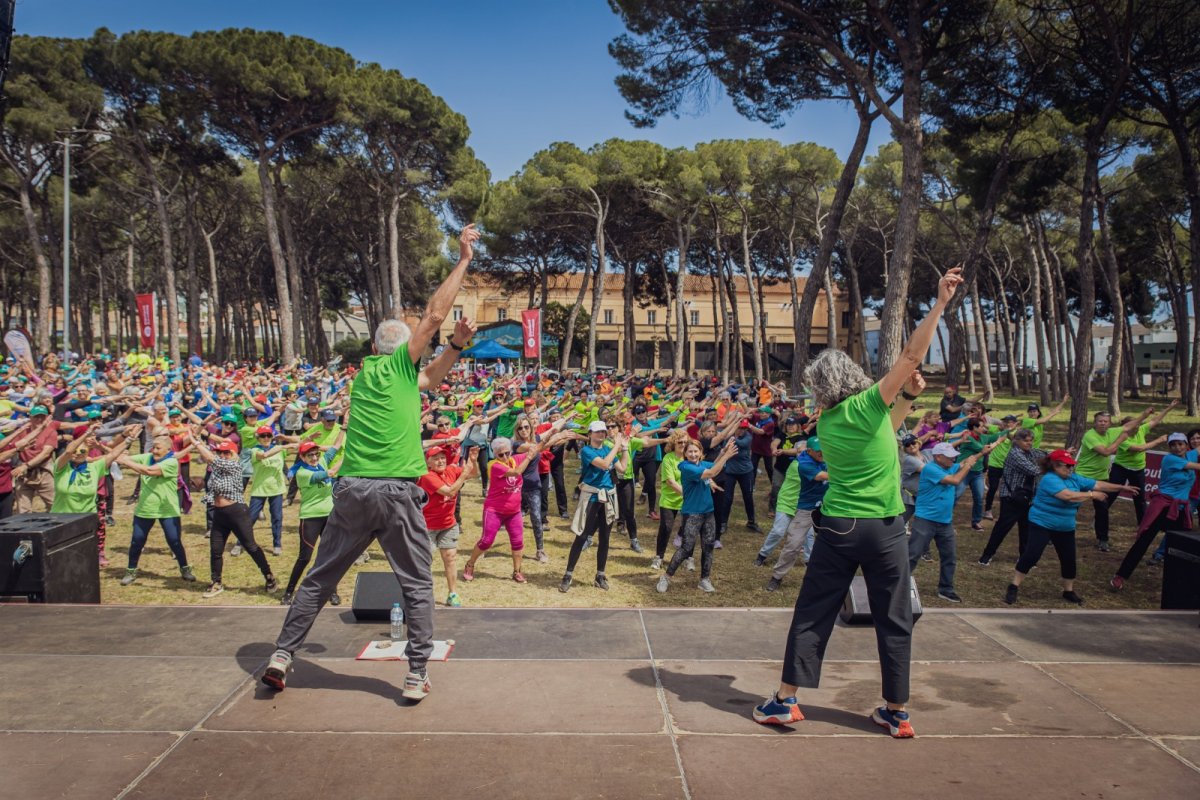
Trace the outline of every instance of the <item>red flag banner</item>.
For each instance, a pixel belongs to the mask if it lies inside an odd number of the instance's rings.
[[[144,349],[153,348],[155,341],[155,322],[154,318],[155,300],[155,293],[137,294],[136,296],[140,346]]]
[[[522,310],[523,354],[525,358],[540,360],[541,352],[541,328],[540,309]]]

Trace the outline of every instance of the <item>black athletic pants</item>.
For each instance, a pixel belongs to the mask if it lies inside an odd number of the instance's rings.
[[[989,561],[993,558],[1006,537],[1015,524],[1018,529],[1019,545],[1018,556],[1025,551],[1028,543],[1028,524],[1029,504],[1013,497],[1000,497],[1000,514],[992,529],[989,539],[980,557],[980,561]]]
[[[754,476],[753,471],[732,476],[727,470],[720,475],[724,490],[716,499],[716,522],[718,526],[717,540],[720,540],[722,528],[727,526],[734,500],[734,487],[740,487],[746,513],[747,524],[756,522],[755,516],[753,490]]]
[[[998,491],[1003,473],[1003,466],[988,466],[986,470],[987,488],[984,504],[984,511],[991,512],[993,502]]]
[[[598,532],[599,536],[597,546],[597,574],[605,571],[610,541],[611,530],[612,526],[606,519],[604,503],[590,501],[582,535],[576,536],[570,551],[567,568],[567,573],[573,573],[577,565],[586,540]]]
[[[1145,486],[1145,470],[1132,470],[1114,463],[1110,469],[1109,482],[1119,485],[1129,485],[1138,488],[1138,493],[1132,498],[1137,522],[1140,526],[1146,509]],[[1120,493],[1113,493],[1108,495],[1107,506],[1111,508],[1112,504],[1120,497]]]
[[[300,549],[285,590],[285,594],[293,593],[301,577],[311,561],[319,538],[326,526],[328,516],[301,519],[299,531],[300,541]]]
[[[255,540],[247,506],[243,502],[223,507],[213,507],[213,526],[210,541],[210,570],[212,583],[222,582],[223,566],[223,552],[228,536],[232,533],[266,578],[272,573],[264,553]]]

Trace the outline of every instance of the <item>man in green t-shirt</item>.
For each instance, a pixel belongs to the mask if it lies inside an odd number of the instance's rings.
[[[1075,473],[1094,480],[1107,481],[1109,476],[1111,460],[1121,445],[1144,420],[1142,416],[1121,427],[1112,427],[1111,415],[1105,411],[1095,413],[1092,429],[1085,433],[1079,449]],[[1095,518],[1096,549],[1105,552],[1109,551],[1109,502],[1106,500],[1092,500]]]
[[[999,443],[1005,438],[998,426],[987,426],[983,419],[971,418],[967,425],[967,433],[957,445],[959,455],[956,463],[961,463],[973,455],[979,456],[970,469],[965,479],[955,487],[955,500],[961,497],[969,486],[972,496],[971,528],[976,531],[983,531],[982,524],[985,494],[984,479],[984,456],[990,454]]]
[[[1129,485],[1139,489],[1132,497],[1137,521],[1140,526],[1146,505],[1145,488],[1146,452],[1165,443],[1167,439],[1166,433],[1147,442],[1147,437],[1152,429],[1162,423],[1167,415],[1178,406],[1179,400],[1174,400],[1150,422],[1145,421],[1153,412],[1153,408],[1148,408],[1137,418],[1133,420],[1126,419],[1125,422],[1138,425],[1131,432],[1128,438],[1119,445],[1114,457],[1107,481],[1118,485]],[[1118,499],[1120,493],[1111,493],[1108,500],[1109,508]]]
[[[248,511],[251,528],[256,524],[265,506],[269,508],[270,514],[274,556],[282,555],[282,537],[283,495],[286,485],[284,474],[285,463],[284,450],[296,445],[274,445],[275,434],[270,426],[262,426],[255,431],[256,445],[247,449],[250,455],[252,472],[249,487],[250,501]],[[240,547],[234,554],[240,553]]]
[[[354,380],[346,422],[345,452],[332,508],[314,566],[298,587],[262,680],[276,690],[284,689],[293,654],[303,643],[319,611],[335,591],[346,571],[374,540],[378,539],[399,582],[409,637],[405,654],[409,664],[401,695],[418,702],[431,691],[426,665],[433,650],[433,591],[432,556],[423,509],[427,497],[416,481],[428,471],[421,443],[421,391],[440,385],[477,328],[469,318],[460,319],[439,354],[419,371],[421,357],[450,313],[467,271],[479,233],[469,224],[460,236],[460,258],[442,285],[434,292],[415,331],[399,319],[384,320],[375,331],[372,356],[366,357]]]
[[[180,567],[181,576],[185,581],[194,582],[196,578],[189,564],[181,537],[180,508],[178,489],[179,466],[170,436],[162,435],[154,438],[150,452],[131,457],[122,454],[115,462],[125,469],[140,476],[140,489],[139,498],[134,510],[133,531],[126,574],[121,580],[121,585],[128,585],[136,581],[140,555],[155,521],[161,525],[168,544]]]

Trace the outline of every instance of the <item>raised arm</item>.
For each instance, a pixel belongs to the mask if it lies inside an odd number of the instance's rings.
[[[418,381],[419,390],[425,391],[434,386],[440,385],[453,364],[474,335],[477,327],[471,319],[464,317],[457,322],[447,345],[437,357],[430,362],[420,374]],[[414,354],[412,341],[410,339],[410,355]],[[421,345],[421,351],[417,351],[414,360],[423,350],[425,345]],[[424,317],[421,324],[426,323]]]
[[[914,371],[919,370],[931,345],[939,322],[950,300],[963,280],[960,267],[955,267],[948,270],[939,281],[937,299],[930,312],[913,332],[896,362],[890,366],[888,373],[878,383],[883,402],[890,406]]]
[[[424,313],[409,341],[409,353],[413,364],[418,364],[421,356],[448,315],[459,292],[469,265],[473,257],[473,245],[481,236],[472,223],[466,226],[460,236],[460,254],[458,262],[447,277],[430,298]],[[451,362],[457,358],[457,353],[451,353],[441,375],[443,377]],[[448,355],[444,352],[443,357]]]
[[[911,410],[914,399],[925,389],[926,382],[919,370],[914,370],[910,375],[905,384],[900,398],[896,400],[892,408],[890,416],[892,430],[897,431],[904,425]]]
[[[736,455],[738,449],[736,442],[731,440],[726,445],[713,463],[713,466],[705,470],[701,474],[701,479],[707,481],[719,475],[727,462]]]

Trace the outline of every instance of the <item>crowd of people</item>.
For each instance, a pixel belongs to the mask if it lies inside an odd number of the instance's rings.
[[[573,591],[582,568],[596,590],[609,590],[606,567],[615,529],[645,558],[657,592],[668,592],[683,570],[703,593],[717,591],[716,560],[739,493],[749,531],[765,534],[753,563],[771,568],[761,587],[778,592],[799,561],[805,565],[779,691],[753,713],[760,723],[797,722],[796,687],[817,685],[825,645],[851,576],[862,568],[879,636],[885,703],[872,717],[895,736],[912,735],[905,708],[912,623],[907,576],[938,549],[938,597],[957,604],[955,504],[970,489],[972,529],[993,527],[975,563],[988,568],[1011,529],[1018,529],[1019,557],[1004,598],[1010,605],[1049,544],[1057,553],[1065,602],[1082,604],[1076,589],[1076,512],[1091,501],[1097,548],[1109,549],[1108,510],[1121,492],[1133,495],[1139,535],[1109,585],[1122,590],[1160,530],[1188,526],[1200,496],[1200,431],[1149,438],[1169,409],[1114,422],[1101,412],[1077,451],[1042,448],[1046,423],[1062,412],[1066,399],[1046,413],[1032,403],[1025,416],[991,417],[982,397],[966,400],[949,384],[936,409],[915,418],[911,408],[926,386],[920,371],[937,313],[916,329],[898,364],[877,384],[843,353],[826,350],[805,371],[806,396],[796,397],[766,380],[723,386],[716,378],[494,371],[456,363],[476,330],[471,320],[459,320],[451,337],[424,360],[466,270],[477,234],[467,228],[458,265],[432,299],[417,329],[389,319],[375,332],[374,354],[358,365],[173,363],[136,354],[120,358],[104,353],[65,364],[54,353],[6,361],[0,383],[0,516],[35,510],[98,515],[98,561],[105,566],[119,484],[131,483],[132,523],[122,585],[139,581],[139,559],[157,522],[185,582],[199,581],[180,532],[182,515],[203,513],[210,555],[204,598],[224,592],[224,558],[246,553],[262,573],[263,587],[290,609],[263,681],[282,690],[296,651],[324,603],[338,604],[337,583],[377,540],[401,584],[410,636],[405,696],[418,701],[430,691],[425,665],[432,648],[432,554],[439,553],[451,608],[463,605],[460,587],[477,579],[482,557],[506,534],[515,582],[524,583],[525,530],[532,531],[536,562],[549,562],[545,541],[552,509],[569,522],[571,545],[558,591]],[[298,551],[282,585],[271,562],[283,553],[283,508],[299,498]],[[1168,446],[1157,491],[1144,498],[1147,449]],[[464,503],[463,488],[478,481],[483,502]],[[270,553],[263,530],[255,530],[264,513],[270,518]],[[941,289],[952,292],[962,278],[950,270]],[[460,539],[471,553],[459,569]],[[194,492],[203,495],[203,510],[192,508]],[[594,547],[595,570],[582,562]]]

